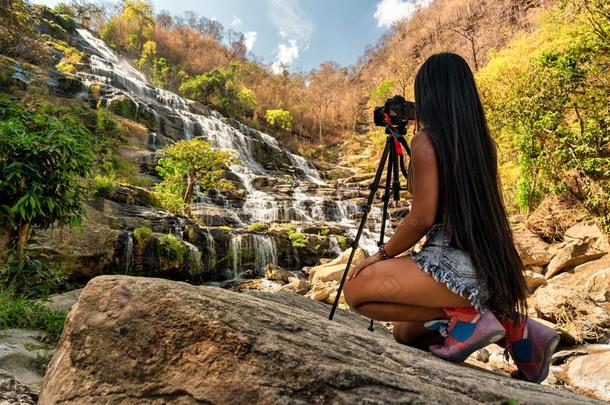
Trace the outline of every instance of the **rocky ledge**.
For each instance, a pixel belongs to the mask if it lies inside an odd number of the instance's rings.
[[[340,309],[334,322],[327,319],[328,306],[291,293],[237,293],[226,290],[158,279],[121,276],[102,276],[94,279],[86,286],[72,310],[58,348],[49,366],[40,397],[40,404],[64,404],[259,403],[450,403],[455,404],[520,402],[549,404],[598,403],[560,388],[551,388],[518,381],[474,367],[445,362],[426,353],[395,343],[388,331],[379,325],[372,334],[366,329],[367,319]]]

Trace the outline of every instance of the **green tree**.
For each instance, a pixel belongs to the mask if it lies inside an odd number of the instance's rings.
[[[79,113],[66,107],[59,107],[47,102],[38,103],[24,108],[7,95],[0,94],[0,249],[11,247],[22,253],[29,239],[33,227],[48,228],[55,225],[76,224],[80,221],[85,190],[79,180],[88,174],[93,164],[92,143],[91,131],[79,120]]]
[[[167,199],[167,194],[174,197],[175,208],[180,208],[176,201],[180,196],[182,201],[187,207],[192,202],[195,186],[199,186],[202,191],[224,191],[232,188],[232,184],[221,177],[230,161],[230,156],[228,152],[213,149],[208,142],[200,139],[193,139],[180,141],[173,145],[165,148],[162,152],[164,156],[159,162],[156,170],[164,180],[155,188],[161,195]]]
[[[121,13],[111,18],[105,26],[101,29],[100,37],[113,48],[125,52],[131,53],[135,52],[139,53],[142,51],[144,44],[152,38],[155,26],[152,4],[144,0],[124,0]]]
[[[265,119],[268,124],[273,127],[289,132],[292,128],[293,118],[290,112],[282,109],[275,109],[273,110],[267,110],[265,114]]]
[[[143,71],[146,76],[156,85],[160,87],[166,87],[172,70],[166,59],[158,56],[157,53],[157,44],[153,41],[149,39],[143,46],[140,58],[137,61],[138,68]]]

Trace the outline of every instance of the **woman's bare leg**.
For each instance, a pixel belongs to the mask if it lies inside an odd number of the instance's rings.
[[[436,331],[431,330],[424,327],[424,322],[394,322],[393,327],[393,334],[394,338],[397,342],[424,350],[428,350],[429,345],[442,344],[442,336]]]
[[[448,289],[444,284],[436,282],[432,277],[418,267],[410,256],[405,256],[377,262],[364,269],[357,277],[346,282],[344,291],[346,300],[353,310],[379,320],[406,321],[428,321],[443,315],[442,308],[449,307],[470,306],[469,301]]]

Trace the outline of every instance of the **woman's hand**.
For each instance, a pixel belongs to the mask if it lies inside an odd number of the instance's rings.
[[[360,272],[364,270],[367,267],[381,260],[381,258],[378,253],[377,253],[362,261],[358,266],[352,268],[348,273],[347,280],[350,280],[356,278]]]

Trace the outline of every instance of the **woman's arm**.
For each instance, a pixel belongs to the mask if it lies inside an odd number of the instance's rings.
[[[424,130],[414,136],[411,143],[412,155],[412,172],[413,178],[412,203],[411,210],[396,229],[393,235],[384,246],[387,256],[393,257],[409,249],[422,238],[434,223],[437,214],[439,195],[439,187],[438,170],[435,152],[432,142]]]

